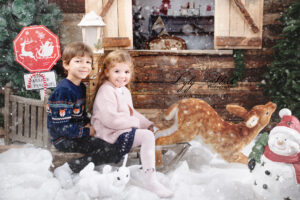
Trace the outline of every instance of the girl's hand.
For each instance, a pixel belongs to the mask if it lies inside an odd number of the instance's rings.
[[[129,110],[130,112],[130,116],[133,116],[133,112],[132,108],[128,105]]]

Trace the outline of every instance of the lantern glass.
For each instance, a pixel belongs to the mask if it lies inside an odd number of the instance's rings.
[[[88,45],[93,49],[95,49],[95,43],[96,43],[98,38],[97,35],[97,28],[95,27],[85,27],[85,36],[84,40],[87,45]]]

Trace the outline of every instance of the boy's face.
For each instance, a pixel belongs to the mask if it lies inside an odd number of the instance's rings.
[[[78,85],[80,84],[81,80],[87,77],[91,71],[92,67],[92,58],[91,58],[87,56],[80,57],[82,56],[76,56],[71,59],[69,64],[64,63],[64,67],[68,72],[67,78],[75,84]]]
[[[131,75],[131,71],[130,67],[128,63],[115,63],[113,67],[108,70],[105,71],[105,75],[107,76],[109,81],[116,87],[118,88],[122,87],[126,85],[130,82]]]

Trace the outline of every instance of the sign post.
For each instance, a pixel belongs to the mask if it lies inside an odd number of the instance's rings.
[[[27,80],[26,89],[31,89],[32,81],[33,77],[38,76],[42,77],[43,82],[44,96],[46,92],[47,84],[45,75],[40,72],[45,72],[51,70],[51,69],[61,56],[60,53],[59,41],[58,37],[43,25],[34,26],[24,27],[14,40],[13,44],[15,56],[15,60],[27,70],[31,73]],[[41,97],[42,101],[43,99],[42,95]],[[38,89],[37,87],[33,89]]]

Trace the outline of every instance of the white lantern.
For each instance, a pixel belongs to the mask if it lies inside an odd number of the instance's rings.
[[[101,16],[97,15],[94,11],[92,11],[90,12],[84,16],[78,25],[79,26],[82,28],[82,32],[83,42],[90,46],[93,49],[94,53],[103,53],[102,43],[103,39],[103,30],[105,26],[105,24],[102,19]]]

